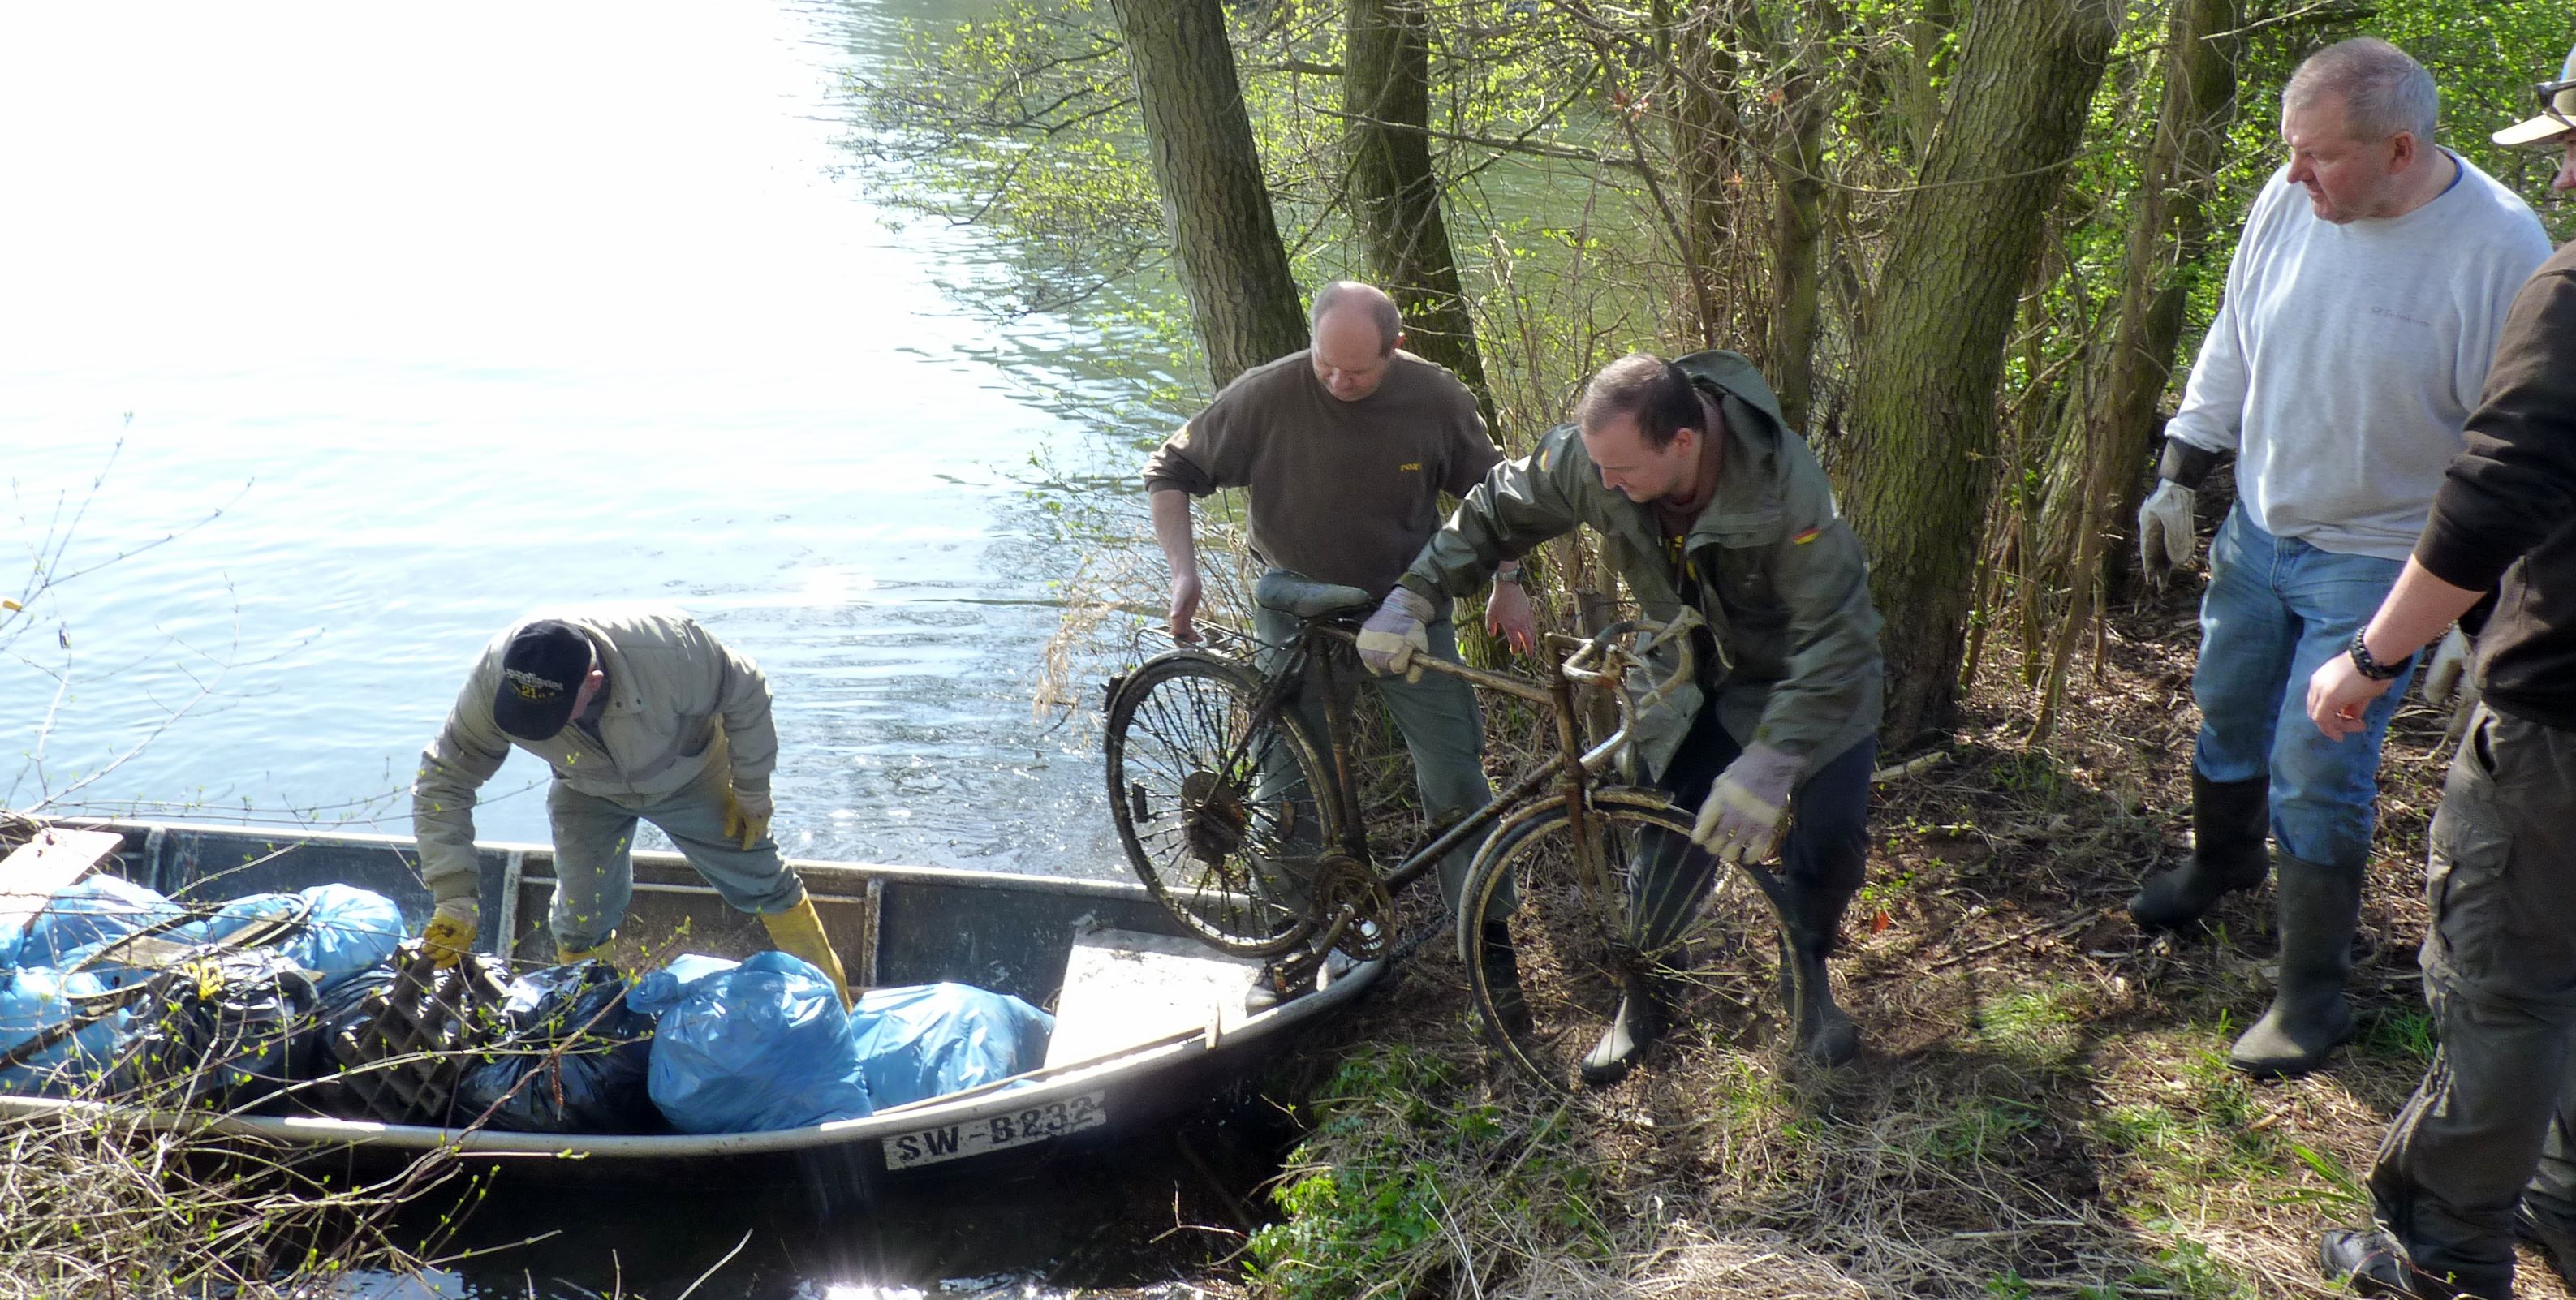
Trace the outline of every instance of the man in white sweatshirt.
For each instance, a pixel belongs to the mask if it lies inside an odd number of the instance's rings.
[[[2238,501],[2213,539],[2195,692],[2203,717],[2193,761],[2194,849],[2185,865],[2150,876],[2128,906],[2141,925],[2176,928],[2201,916],[2225,893],[2258,885],[2269,871],[2266,830],[2278,849],[2279,976],[2271,1008],[2233,1045],[2231,1063],[2260,1077],[2306,1073],[2352,1033],[2344,992],[2373,827],[2379,747],[2404,682],[2371,705],[2359,736],[2331,741],[2305,720],[2303,686],[2321,663],[2348,650],[2402,569],[2480,393],[2504,318],[2517,291],[2552,248],[2527,204],[2468,162],[2431,143],[2439,101],[2431,75],[2403,51],[2375,38],[2354,38],[2310,56],[2283,89],[2282,132],[2290,160],[2255,200],[2227,275],[2223,298],[2168,431],[2158,486],[2139,513],[2142,562],[2151,575],[2193,553],[2192,494],[2221,453],[2236,452]],[[2412,657],[2382,670],[2403,678]]]

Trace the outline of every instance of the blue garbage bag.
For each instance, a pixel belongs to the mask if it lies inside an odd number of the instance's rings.
[[[659,1018],[650,1056],[648,1082],[650,1099],[675,1128],[687,1133],[767,1132],[865,1116],[873,1112],[849,1018],[831,984],[817,969],[795,957],[775,951],[759,953],[737,965],[684,981],[668,969],[647,975],[629,994],[628,1005]]]
[[[871,989],[862,994],[851,1018],[871,1099],[878,1107],[888,1107],[973,1088],[1041,1066],[1053,1028],[1053,1017],[1017,997],[958,983],[947,983]]]
[[[118,1010],[56,1041],[21,1064],[0,1069],[0,1093],[66,1095],[83,1091],[111,1070],[116,1043],[124,1025],[125,1012]],[[67,975],[46,967],[24,967],[0,973],[0,1053],[83,1014],[82,1000],[107,991],[97,978],[77,971]]]
[[[71,954],[124,936],[146,926],[177,918],[182,913],[178,906],[155,891],[106,873],[97,873],[60,889],[26,927],[16,957],[18,966],[63,968]]]
[[[318,992],[328,993],[348,979],[391,959],[407,932],[399,907],[390,899],[378,893],[335,882],[306,889],[294,896],[310,908],[305,925],[278,945],[283,953],[313,975]]]
[[[255,920],[295,915],[304,904],[295,893],[263,893],[243,896],[225,902],[214,912],[154,930],[153,938],[184,948],[193,948],[229,934]],[[131,930],[106,936],[69,954],[61,963],[67,968],[77,967],[97,976],[109,989],[123,989],[156,973],[155,968],[135,966],[99,956],[102,951],[126,936]],[[203,911],[204,904],[182,906],[174,903],[162,919],[173,919],[187,911]]]
[[[654,1018],[627,1005],[625,980],[606,962],[588,961],[531,972],[510,983],[504,1008],[510,1028],[460,1080],[455,1103],[460,1119],[484,1118],[491,1129],[546,1133],[643,1133],[661,1129],[661,1116],[648,1093]]]

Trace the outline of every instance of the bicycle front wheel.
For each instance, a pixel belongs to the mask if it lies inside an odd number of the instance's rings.
[[[1772,899],[1749,872],[1724,866],[1690,844],[1691,818],[1650,790],[1600,790],[1582,818],[1603,870],[1596,886],[1582,881],[1573,824],[1562,804],[1498,831],[1481,852],[1463,887],[1461,932],[1471,990],[1488,1038],[1521,1072],[1550,1089],[1568,1093],[1580,1086],[1580,1064],[1611,1024],[1624,990],[1641,979],[1658,992],[1672,1024],[1664,1050],[1688,1051],[1764,1039],[1785,1021],[1781,926]],[[1509,973],[1475,941],[1487,923],[1509,918],[1522,1011],[1511,1006]]]
[[[1188,932],[1231,954],[1258,957],[1288,950],[1312,931],[1314,866],[1326,847],[1337,842],[1337,828],[1319,750],[1294,713],[1277,707],[1264,717],[1259,708],[1267,681],[1245,664],[1201,652],[1181,650],[1151,659],[1123,682],[1110,703],[1105,746],[1108,784],[1114,819],[1131,865],[1150,892]]]

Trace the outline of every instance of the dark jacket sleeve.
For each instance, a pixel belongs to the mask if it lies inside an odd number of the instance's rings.
[[[2506,569],[2576,512],[2576,362],[2576,247],[2572,242],[2551,258],[2516,297],[2489,375],[2484,400],[2465,428],[2466,447],[2451,463],[2415,552],[2416,561],[2442,581],[2471,591],[2493,587]]]

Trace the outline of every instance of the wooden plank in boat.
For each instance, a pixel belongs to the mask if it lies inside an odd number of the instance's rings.
[[[1215,1023],[1221,1036],[1246,1019],[1244,1002],[1260,962],[1223,956],[1196,940],[1103,928],[1076,936],[1056,1007],[1056,1023],[1045,1062],[1049,1066],[1097,1059]]]
[[[0,930],[18,925],[47,905],[56,893],[102,862],[122,846],[123,836],[112,832],[47,828],[0,860]]]

